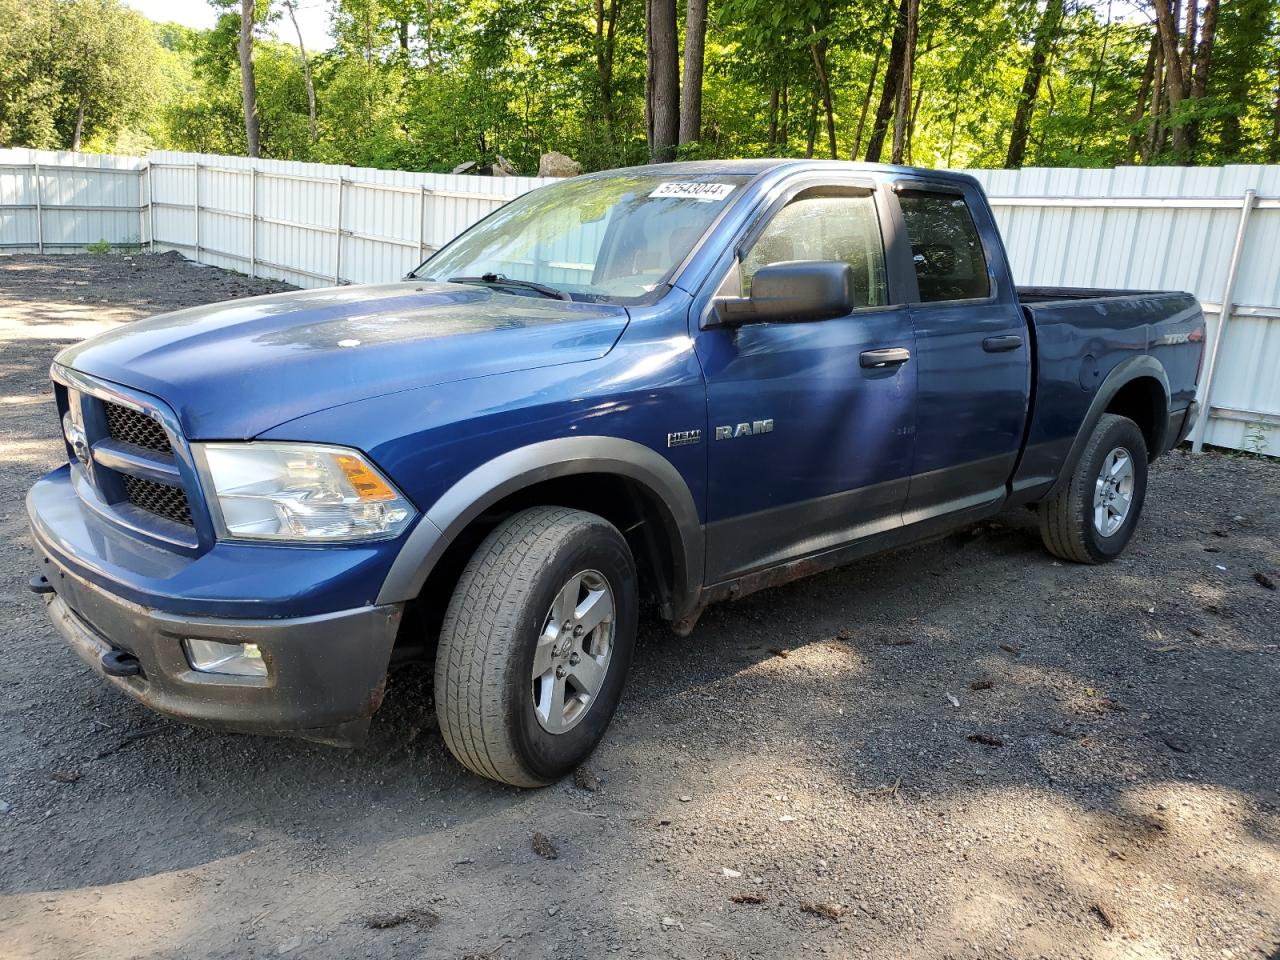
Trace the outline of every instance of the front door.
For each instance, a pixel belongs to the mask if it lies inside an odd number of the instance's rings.
[[[706,581],[711,584],[793,559],[819,554],[853,540],[900,527],[914,448],[916,373],[909,358],[914,344],[909,309],[891,302],[878,206],[886,201],[869,185],[852,183],[797,188],[749,231],[740,248],[744,252],[720,291],[721,295],[749,295],[752,275],[763,265],[794,260],[845,261],[853,269],[856,307],[849,315],[820,321],[758,323],[700,330],[696,347],[707,380],[709,477]],[[883,350],[896,350],[892,360],[877,362]]]

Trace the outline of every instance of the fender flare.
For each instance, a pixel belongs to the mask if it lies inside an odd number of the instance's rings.
[[[667,512],[673,546],[673,619],[679,620],[695,608],[702,587],[704,535],[692,493],[678,470],[654,450],[634,441],[607,436],[575,436],[547,440],[514,449],[480,465],[452,485],[426,511],[401,548],[375,601],[379,604],[403,602],[417,597],[437,562],[462,531],[486,509],[511,494],[544,480],[589,473],[608,473],[636,481],[650,491]]]
[[[1149,354],[1128,358],[1116,365],[1104,379],[1095,393],[1086,411],[1080,428],[1069,450],[1057,479],[1045,494],[1046,498],[1056,492],[1072,475],[1096,426],[1107,407],[1125,385],[1140,378],[1151,377],[1160,383],[1166,399],[1165,416],[1158,417],[1153,429],[1155,442],[1150,456],[1152,460],[1165,450],[1168,438],[1168,399],[1171,395],[1167,373],[1161,363]]]

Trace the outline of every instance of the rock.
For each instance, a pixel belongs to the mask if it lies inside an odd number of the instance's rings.
[[[736,870],[726,867],[722,868],[722,873],[725,878],[732,879],[740,878],[742,875],[741,871]]]
[[[276,949],[276,954],[282,956],[288,954],[297,949],[302,945],[302,936],[295,936],[278,945]]]
[[[999,738],[982,733],[968,735],[967,739],[972,742],[986,746],[995,747],[999,747],[1003,746],[1003,741]]]
[[[823,917],[837,922],[847,909],[844,905],[826,902],[801,902],[800,911]]]
[[[0,814],[6,814],[10,812],[12,808],[11,804],[5,801],[0,800]]]
[[[531,837],[531,846],[534,853],[546,860],[554,860],[558,858],[558,850],[554,844],[547,836],[540,832],[535,831]]]
[[[538,172],[538,177],[572,177],[582,174],[582,165],[565,154],[555,151],[550,151],[540,156]]]
[[[575,770],[573,779],[574,785],[578,788],[590,792],[595,792],[601,787],[601,780],[585,767],[580,767]]]

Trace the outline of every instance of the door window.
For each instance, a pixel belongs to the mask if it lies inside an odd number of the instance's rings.
[[[977,230],[964,199],[956,194],[921,191],[903,191],[898,195],[911,247],[921,302],[930,302],[987,298],[990,294],[990,284],[986,262]]]
[[[871,191],[822,189],[802,192],[777,213],[752,245],[741,264],[743,296],[749,296],[752,277],[762,266],[795,260],[844,261],[852,268],[856,307],[881,306],[887,303],[884,254],[875,202]]]

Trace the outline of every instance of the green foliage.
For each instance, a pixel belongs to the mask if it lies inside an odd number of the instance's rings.
[[[491,162],[500,154],[525,174],[535,174],[541,152],[566,152],[589,170],[645,162],[646,145],[644,3],[639,0],[331,0],[333,48],[308,52],[317,106],[316,137],[311,136],[302,58],[280,0],[256,0],[254,53],[262,156],[444,172],[464,161]],[[237,154],[246,149],[238,51],[238,0],[209,0],[221,14],[210,31],[148,23],[113,0],[0,0],[0,133],[0,143],[68,148],[83,104],[81,143],[89,149],[141,152],[154,147]],[[1162,129],[1181,121],[1196,124],[1194,163],[1280,162],[1280,0],[1222,0],[1208,88],[1173,118],[1136,110],[1154,29],[1144,9],[1127,3],[1078,0],[1056,30],[1031,116],[1026,158],[1028,165],[1096,167],[1172,160]],[[897,5],[893,0],[711,0],[700,137],[678,148],[680,159],[781,155],[827,154],[825,123],[815,59],[825,59],[838,154],[862,156],[883,85]],[[1000,166],[1004,161],[1044,0],[922,0],[907,142],[907,160],[925,166]]]
[[[111,244],[106,239],[100,239],[99,241],[86,245],[86,251],[91,254],[96,254],[101,255],[110,253],[112,248]]]
[[[0,143],[45,148],[67,148],[79,143],[110,149],[118,135],[130,127],[147,125],[157,108],[159,49],[152,24],[117,0],[0,0],[0,84]]]

